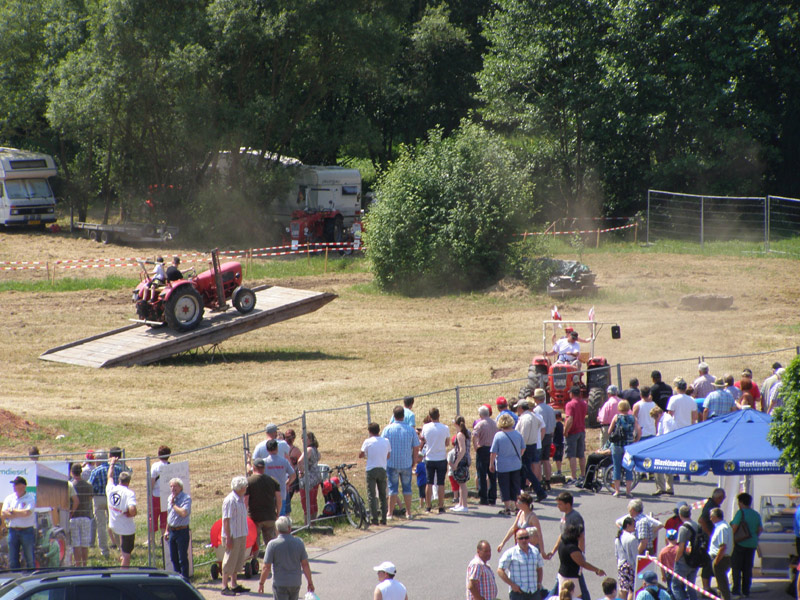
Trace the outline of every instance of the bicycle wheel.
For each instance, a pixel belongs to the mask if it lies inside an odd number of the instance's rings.
[[[345,517],[354,528],[360,528],[365,527],[368,521],[366,517],[366,511],[363,501],[357,491],[352,485],[349,485],[342,490]]]

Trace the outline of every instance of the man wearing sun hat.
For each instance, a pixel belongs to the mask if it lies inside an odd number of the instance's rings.
[[[8,529],[8,560],[10,569],[17,569],[21,568],[20,557],[20,550],[26,567],[30,569],[34,568],[35,516],[34,510],[35,506],[35,499],[33,495],[27,492],[27,481],[21,475],[10,481],[15,491],[6,497],[2,506],[2,517],[6,522]]]
[[[408,600],[407,590],[404,585],[395,579],[396,573],[396,566],[387,560],[372,568],[377,574],[379,582],[374,591],[374,600]]]
[[[717,416],[723,415],[737,410],[734,398],[725,388],[726,384],[724,378],[720,377],[714,381],[715,390],[706,396],[703,405],[703,420]]]
[[[665,589],[658,584],[658,574],[654,571],[645,571],[639,574],[639,578],[643,580],[645,587],[636,595],[636,600],[672,600],[671,597]]]

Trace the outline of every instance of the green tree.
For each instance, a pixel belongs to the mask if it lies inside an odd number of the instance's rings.
[[[444,138],[440,129],[432,131],[428,140],[413,147],[403,147],[399,156],[380,180],[376,193],[378,201],[368,215],[365,226],[367,250],[377,282],[382,288],[412,295],[474,289],[500,278],[512,234],[524,219],[529,219],[534,212],[533,194],[524,169],[511,150],[500,138],[473,124],[466,123],[450,137]]]
[[[784,404],[773,412],[773,422],[768,436],[769,442],[782,451],[781,462],[789,472],[794,475],[794,487],[800,487],[800,357],[796,357],[787,368],[782,378],[782,386],[780,393]]]
[[[606,0],[499,0],[495,12],[485,20],[485,35],[489,44],[478,79],[481,88],[480,97],[485,103],[483,113],[490,122],[525,138],[521,141],[532,155],[536,179],[544,184],[539,191],[560,213],[573,214],[584,208],[592,209],[593,167],[596,157],[590,134],[593,120],[597,118],[601,76],[599,60],[603,42],[609,25],[610,8]]]

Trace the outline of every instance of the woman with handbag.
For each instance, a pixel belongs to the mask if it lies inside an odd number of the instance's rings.
[[[747,493],[740,493],[737,497],[739,508],[731,521],[734,543],[731,559],[732,587],[731,594],[735,596],[740,595],[749,596],[751,586],[754,557],[758,544],[758,539],[763,530],[760,514],[752,509],[752,496]]]
[[[499,416],[497,424],[500,429],[495,435],[490,450],[490,471],[497,473],[498,486],[504,506],[499,514],[515,515],[514,504],[520,490],[521,482],[521,455],[525,448],[524,440],[519,432],[514,430],[515,422],[510,414],[504,413]]]
[[[615,491],[613,495],[616,497],[620,496],[620,484],[622,473],[622,461],[625,450],[625,446],[639,440],[641,436],[641,429],[636,418],[631,412],[629,401],[623,400],[618,403],[618,414],[614,416],[609,426],[609,439],[612,443],[611,452],[613,464],[613,474]],[[632,471],[625,469],[626,497],[631,497],[631,488],[633,476]]]
[[[462,513],[468,512],[467,498],[468,500],[467,483],[470,477],[469,469],[470,465],[470,434],[465,425],[465,421],[464,417],[459,415],[455,419],[455,424],[459,429],[454,442],[455,457],[452,463],[452,475],[458,485],[458,497],[456,505],[451,508],[449,512]]]
[[[515,539],[516,531],[520,529],[527,529],[530,536],[530,544],[538,548],[543,557],[546,554],[544,544],[541,525],[539,520],[533,509],[534,498],[529,492],[523,492],[519,494],[516,504],[519,510],[513,523],[497,548],[497,552],[501,553],[504,546],[509,539]]]

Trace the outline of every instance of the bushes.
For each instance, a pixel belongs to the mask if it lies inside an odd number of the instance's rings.
[[[398,159],[380,180],[376,191],[377,203],[367,216],[365,231],[366,243],[377,283],[383,289],[414,295],[476,289],[484,286],[502,277],[513,232],[523,223],[530,222],[535,212],[532,188],[525,169],[508,146],[499,138],[474,124],[466,123],[445,140],[439,130],[432,131],[427,141],[402,150]]]

